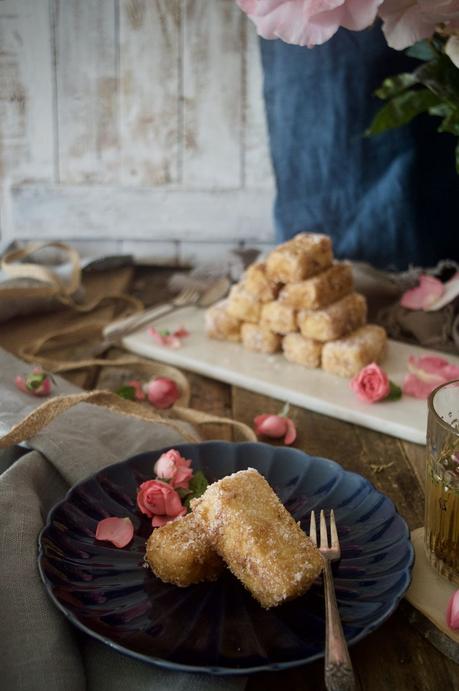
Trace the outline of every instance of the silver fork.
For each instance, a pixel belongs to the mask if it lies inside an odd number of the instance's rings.
[[[333,509],[330,513],[330,523],[331,545],[328,539],[327,528],[324,511],[320,511],[320,543],[318,547],[324,559],[324,569],[323,573],[324,581],[326,626],[325,657],[325,684],[328,691],[355,691],[355,679],[346,641],[344,635],[337,605],[331,566],[331,562],[340,558],[340,548],[335,519]],[[310,537],[317,546],[317,538],[315,512],[311,510],[310,525]]]

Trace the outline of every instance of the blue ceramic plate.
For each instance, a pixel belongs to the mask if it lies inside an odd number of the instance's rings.
[[[324,603],[320,580],[302,597],[268,611],[264,611],[228,571],[218,582],[181,588],[163,583],[144,567],[145,542],[151,530],[150,523],[136,508],[136,489],[140,483],[152,477],[153,464],[162,450],[142,454],[105,468],[72,488],[63,501],[53,508],[39,539],[39,569],[47,590],[54,602],[75,625],[90,635],[133,657],[171,669],[219,674],[239,674],[286,668],[306,663],[324,655]],[[253,467],[263,474],[296,519],[307,529],[309,512],[314,508],[335,509],[343,555],[335,570],[336,591],[345,634],[350,645],[378,627],[394,610],[409,585],[413,554],[408,528],[391,501],[361,476],[344,470],[336,462],[307,455],[299,450],[253,443],[206,442],[175,447],[186,457],[192,459],[193,468],[202,470],[211,482],[242,469]],[[135,525],[135,538],[125,549],[118,549],[94,538],[97,522],[106,515],[129,516]]]

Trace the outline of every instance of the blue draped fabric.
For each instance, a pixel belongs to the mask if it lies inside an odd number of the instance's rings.
[[[367,261],[381,268],[406,269],[409,265],[432,266],[444,258],[459,260],[459,177],[455,171],[455,137],[435,132],[440,120],[423,114],[408,125],[374,137],[363,137],[364,133],[382,102],[372,94],[385,77],[413,68],[419,62],[387,47],[379,25],[362,32],[339,31],[327,44],[311,49],[260,39],[264,79],[264,95],[277,192],[274,211],[277,239],[282,241],[303,230],[323,232],[332,235],[336,256]]]

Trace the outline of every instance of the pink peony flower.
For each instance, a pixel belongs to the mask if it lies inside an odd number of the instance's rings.
[[[459,630],[459,588],[451,596],[448,603],[446,615],[446,622],[449,628],[456,630]]]
[[[429,275],[420,275],[418,286],[405,292],[400,301],[401,306],[413,310],[425,310],[432,306],[443,294],[445,289],[443,283],[438,279]]]
[[[164,409],[172,407],[180,396],[180,391],[176,382],[168,378],[163,377],[159,377],[152,380],[145,387],[148,400],[155,407],[159,409]]]
[[[408,395],[421,399],[427,399],[431,392],[438,386],[449,381],[459,378],[459,367],[451,364],[446,359],[436,356],[426,356],[418,357],[410,356],[408,360],[408,367],[409,373],[406,375],[403,386],[403,392]]]
[[[351,380],[350,385],[352,389],[363,402],[372,403],[385,399],[390,393],[390,382],[385,372],[375,363],[371,363],[365,367]]]
[[[157,527],[166,523],[179,516],[186,515],[187,509],[182,506],[180,497],[172,486],[160,480],[150,480],[141,484],[138,490],[137,499],[137,505],[141,512],[153,519],[152,523],[153,527]]]
[[[158,478],[162,480],[167,480],[173,488],[181,488],[188,489],[190,480],[192,476],[193,472],[190,467],[192,461],[182,457],[178,451],[171,449],[161,455],[154,465],[154,471]]]
[[[51,393],[52,387],[52,382],[50,376],[39,367],[36,367],[25,377],[17,375],[15,379],[15,384],[18,389],[26,393],[41,397],[47,396]]]
[[[267,39],[279,38],[288,43],[311,47],[324,43],[334,35],[341,26],[351,30],[361,30],[371,25],[376,17],[377,11],[383,0],[237,0],[238,4],[254,23],[260,36]]]
[[[131,520],[127,517],[122,518],[116,517],[109,517],[99,521],[97,525],[95,538],[98,540],[110,541],[117,547],[123,548],[132,540],[134,533],[134,528]]]
[[[404,49],[422,39],[430,37],[434,32],[437,25],[443,23],[450,29],[459,29],[459,0],[385,0],[380,8],[379,14],[383,21],[383,31],[389,46],[398,50]]]
[[[264,436],[272,438],[279,438],[284,437],[284,445],[290,445],[296,440],[296,429],[292,420],[286,416],[278,415],[263,414],[254,418],[254,423],[255,431],[258,436]]]

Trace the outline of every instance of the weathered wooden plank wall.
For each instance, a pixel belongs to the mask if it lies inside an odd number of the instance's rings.
[[[218,251],[219,243],[270,243],[273,236],[271,214],[273,187],[261,93],[261,72],[256,34],[233,0],[12,0],[0,0],[0,134],[1,240],[32,238],[61,238],[100,248],[101,242],[126,251],[137,250],[165,258],[181,259]]]

